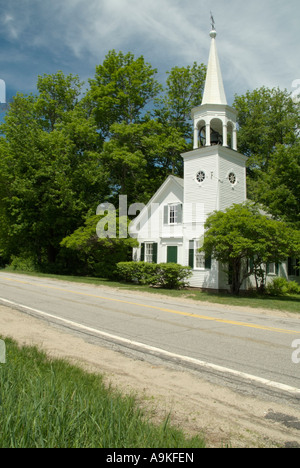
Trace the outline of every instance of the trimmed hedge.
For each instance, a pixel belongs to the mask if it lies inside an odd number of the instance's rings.
[[[192,274],[192,269],[189,267],[179,265],[174,263],[162,264],[157,264],[142,262],[121,262],[117,264],[117,274],[120,279],[127,282],[144,285],[149,285],[153,287],[159,287],[167,289],[180,289],[188,286],[188,280]]]

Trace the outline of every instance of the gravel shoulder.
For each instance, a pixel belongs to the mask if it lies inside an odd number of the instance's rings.
[[[129,357],[112,349],[89,342],[83,337],[13,309],[0,306],[0,335],[6,338],[11,337],[21,345],[36,345],[51,357],[65,359],[91,372],[98,372],[104,375],[106,383],[125,392],[135,394],[139,404],[153,421],[158,422],[170,414],[171,423],[182,428],[188,434],[199,434],[205,437],[208,447],[257,448],[300,447],[300,409],[276,402],[237,393],[224,386],[212,384],[200,376],[187,371],[173,369],[169,367]],[[269,314],[273,312],[253,309],[254,313]],[[287,313],[274,312],[276,314],[287,316]]]

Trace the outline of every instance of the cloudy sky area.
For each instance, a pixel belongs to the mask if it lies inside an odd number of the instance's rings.
[[[84,82],[93,77],[96,65],[100,64],[110,49],[125,52],[131,51],[136,57],[141,55],[158,70],[158,78],[163,84],[166,71],[175,66],[185,66],[195,62],[207,64],[210,44],[210,9],[215,16],[219,54],[227,97],[230,105],[235,93],[241,94],[261,86],[285,88],[292,92],[297,79],[300,87],[299,33],[300,0],[253,0],[246,2],[239,0],[39,0],[0,0],[0,78],[5,81],[7,88],[7,101],[18,92],[28,93],[36,91],[37,75],[61,70],[66,74],[77,74]]]

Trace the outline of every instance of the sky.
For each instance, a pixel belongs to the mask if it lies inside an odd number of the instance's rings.
[[[25,94],[35,93],[38,75],[55,73],[59,70],[77,75],[88,85],[88,79],[94,77],[96,66],[102,63],[107,53],[113,49],[124,53],[131,52],[137,57],[143,55],[146,61],[158,70],[157,78],[161,83],[165,82],[167,71],[174,67],[191,65],[195,62],[207,64],[210,45],[210,11],[213,12],[217,33],[217,45],[228,103],[232,104],[235,93],[240,95],[262,86],[281,88],[300,95],[300,60],[299,56],[300,32],[300,0],[252,0],[248,2],[240,0],[50,0],[0,0],[0,81],[0,102],[3,94],[3,81],[6,86],[6,100],[10,101],[17,92]]]

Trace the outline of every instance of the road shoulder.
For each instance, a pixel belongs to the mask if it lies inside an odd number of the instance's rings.
[[[188,371],[180,371],[160,365],[154,365],[145,361],[130,358],[121,353],[108,348],[92,344],[82,337],[10,308],[0,306],[0,336],[12,338],[22,345],[36,345],[51,357],[64,359],[81,366],[88,371],[104,374],[107,384],[118,388],[124,392],[136,394],[139,404],[155,422],[162,421],[170,412],[172,424],[180,426],[186,433],[205,435],[208,447],[279,447],[300,446],[300,410],[274,402],[237,393],[225,387],[213,384]],[[287,424],[286,421],[294,421],[294,424]],[[275,415],[285,415],[281,419]]]

